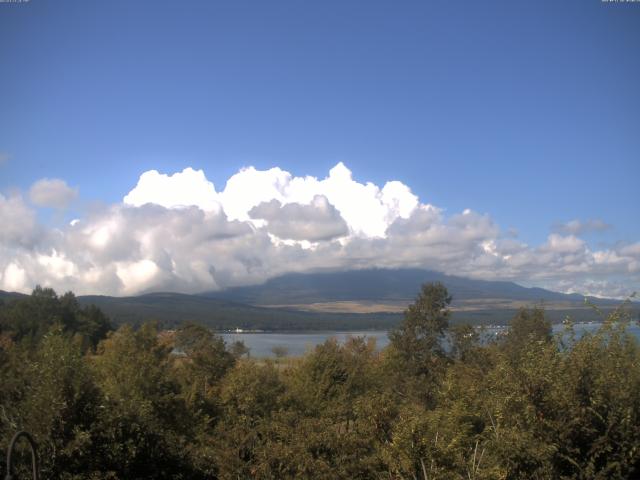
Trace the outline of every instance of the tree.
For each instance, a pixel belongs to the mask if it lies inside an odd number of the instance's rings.
[[[172,360],[171,347],[158,343],[158,332],[153,324],[146,324],[136,331],[124,325],[99,345],[98,354],[93,361],[97,382],[103,394],[103,408],[96,428],[102,448],[100,453],[104,470],[116,472],[118,478],[138,479],[199,478],[189,474],[187,455],[188,435],[194,423],[180,395],[180,387],[171,374]],[[180,471],[185,477],[177,476]]]
[[[228,346],[228,350],[236,360],[237,360],[245,356],[250,357],[250,348],[246,346],[246,345],[243,341],[237,340],[232,343],[232,344]]]
[[[210,398],[217,383],[236,362],[236,358],[233,353],[229,352],[222,337],[216,335],[207,328],[193,323],[186,323],[176,332],[175,341],[175,348],[184,354],[184,358],[180,365],[182,371],[181,380],[187,389],[186,397],[189,402],[203,402]]]
[[[35,351],[19,347],[11,348],[9,362],[20,361],[20,368],[13,364],[12,376],[18,385],[2,381],[3,390],[9,390],[0,399],[0,406],[2,410],[2,423],[7,422],[1,439],[3,446],[7,444],[11,435],[17,430],[28,430],[35,438],[38,445],[43,477],[55,479],[64,474],[86,474],[94,468],[94,440],[92,430],[98,414],[100,394],[79,348],[61,329],[55,327],[44,336]]]
[[[279,360],[287,356],[289,352],[289,350],[286,346],[282,345],[276,345],[271,348],[271,351],[276,357]]]
[[[324,415],[332,418],[337,422],[348,422],[353,416],[353,404],[358,397],[371,391],[378,379],[372,374],[375,349],[374,343],[365,341],[362,337],[353,337],[342,346],[335,338],[330,338],[322,344],[316,346],[314,350],[308,353],[290,374],[290,389],[293,402],[300,411],[308,415]]]
[[[395,385],[403,389],[406,393],[412,391],[428,403],[432,401],[434,384],[441,375],[446,364],[443,342],[449,323],[451,298],[445,286],[441,282],[423,284],[421,291],[414,303],[405,310],[404,318],[400,326],[389,334],[390,346],[388,353],[388,364],[391,370],[402,375],[396,375],[392,377],[400,380],[401,385]]]
[[[532,309],[520,308],[516,315],[512,319],[510,325],[505,341],[505,347],[512,357],[518,357],[520,353],[529,345],[536,344],[546,344],[550,342],[552,338],[552,328],[551,324],[545,317],[544,310],[538,306]]]
[[[453,358],[460,361],[467,362],[473,358],[479,344],[479,334],[473,326],[468,324],[462,324],[451,327],[449,339],[451,348],[450,356]]]
[[[93,305],[82,307],[73,293],[68,292],[59,297],[53,289],[37,286],[30,296],[13,300],[0,310],[0,330],[10,337],[15,341],[28,341],[33,347],[54,326],[60,328],[63,333],[75,336],[77,342],[84,351],[95,348],[98,342],[106,337],[107,333],[113,329],[109,320],[100,309]]]

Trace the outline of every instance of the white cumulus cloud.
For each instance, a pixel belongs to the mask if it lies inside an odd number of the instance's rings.
[[[190,206],[196,206],[204,210],[215,210],[220,209],[215,188],[213,183],[207,180],[203,171],[186,168],[181,172],[170,175],[162,174],[155,170],[146,171],[141,175],[135,188],[126,195],[123,200],[124,204],[135,206],[141,206],[148,203],[152,203],[169,208],[176,208]]]
[[[364,184],[353,180],[351,171],[342,163],[338,163],[323,180],[313,177],[295,177],[280,168],[259,171],[252,167],[244,168],[230,178],[221,192],[216,192],[213,183],[209,182],[202,171],[195,171],[190,168],[169,176],[153,170],[142,174],[136,187],[124,197],[123,202],[128,205],[137,206],[152,203],[169,208],[193,205],[205,210],[215,210],[221,206],[229,220],[252,221],[250,213],[256,206],[276,200],[282,205],[292,204],[311,205],[319,195],[324,197],[340,214],[353,234],[365,237],[384,237],[387,229],[397,218],[407,218],[419,204],[418,199],[407,186],[397,181],[387,182],[382,189],[370,182]]]
[[[640,241],[593,250],[578,235],[578,228],[553,232],[541,245],[529,245],[500,228],[489,215],[469,210],[445,215],[445,210],[418,199],[408,185],[393,180],[381,185],[356,181],[346,165],[339,163],[323,178],[296,176],[277,167],[262,171],[248,166],[230,177],[220,192],[202,171],[188,168],[176,173],[145,172],[120,203],[101,208],[56,228],[39,225],[35,212],[18,193],[0,198],[0,289],[27,292],[38,283],[62,291],[123,295],[152,291],[202,292],[231,286],[258,283],[276,275],[294,271],[380,267],[420,267],[473,278],[510,280],[565,291],[621,296],[640,289]],[[33,204],[62,207],[77,195],[62,181],[36,181],[29,194]]]

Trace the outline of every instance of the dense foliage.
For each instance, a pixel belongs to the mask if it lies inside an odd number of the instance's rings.
[[[5,447],[14,431],[24,428],[33,434],[41,452],[43,479],[163,479],[556,479],[633,478],[640,475],[640,350],[637,340],[627,332],[623,308],[609,316],[598,331],[577,338],[570,324],[561,336],[554,336],[542,309],[522,309],[514,319],[507,334],[488,343],[476,329],[465,326],[450,327],[449,294],[440,283],[424,285],[415,303],[408,307],[402,324],[390,333],[391,345],[379,352],[372,342],[355,337],[342,345],[330,340],[300,358],[286,358],[283,351],[274,360],[249,358],[242,345],[225,345],[222,339],[199,325],[186,324],[176,331],[160,331],[151,323],[136,329],[125,325],[114,331],[99,309],[78,306],[72,293],[58,297],[51,289],[37,289],[31,296],[0,305],[0,444]]]

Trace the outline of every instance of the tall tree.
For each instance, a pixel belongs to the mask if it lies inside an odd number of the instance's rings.
[[[449,325],[451,297],[443,284],[439,282],[423,284],[421,290],[414,303],[410,305],[404,313],[404,319],[398,328],[389,333],[390,347],[388,353],[388,365],[395,372],[402,372],[402,375],[394,377],[400,379],[405,391],[417,393],[427,404],[432,402],[434,384],[442,374],[446,363],[443,341]]]

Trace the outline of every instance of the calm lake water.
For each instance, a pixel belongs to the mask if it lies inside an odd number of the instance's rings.
[[[230,333],[223,333],[222,336],[227,343],[238,341],[243,341],[250,350],[250,355],[254,357],[274,357],[272,349],[276,347],[285,347],[289,356],[298,356],[331,338],[335,338],[342,343],[349,337],[365,337],[375,339],[378,348],[384,348],[389,342],[387,331],[333,331],[319,332],[290,332]],[[601,325],[593,323],[588,324],[576,323],[575,329],[578,336],[583,332],[596,330]],[[636,323],[629,325],[628,330],[640,340],[640,327]],[[494,335],[505,328],[503,327],[486,328],[487,335]],[[563,325],[554,325],[554,333],[563,330]]]

